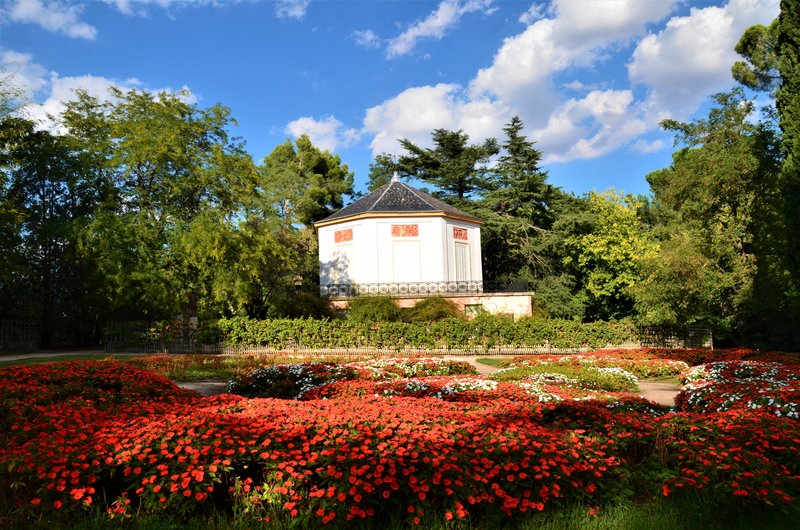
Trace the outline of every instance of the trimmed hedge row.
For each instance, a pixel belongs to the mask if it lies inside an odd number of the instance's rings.
[[[635,324],[629,321],[582,323],[570,320],[551,320],[529,318],[516,321],[495,317],[484,317],[469,321],[453,319],[427,323],[409,323],[387,322],[368,324],[341,320],[284,319],[258,320],[242,317],[219,320],[218,324],[229,346],[262,346],[280,349],[295,347],[318,348],[369,348],[399,350],[406,348],[468,350],[472,351],[499,348],[532,348],[546,346],[557,348],[600,348],[605,346],[636,342]]]

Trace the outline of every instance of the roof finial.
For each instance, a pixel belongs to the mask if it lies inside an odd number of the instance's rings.
[[[392,182],[399,182],[399,176],[397,171],[394,171],[393,174],[391,181]]]

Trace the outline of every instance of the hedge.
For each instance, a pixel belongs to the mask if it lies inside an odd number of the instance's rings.
[[[529,318],[516,321],[503,318],[484,317],[471,321],[452,319],[427,323],[411,323],[387,322],[366,324],[344,320],[283,319],[258,320],[242,317],[227,318],[217,322],[228,346],[256,346],[280,349],[296,347],[313,348],[374,348],[400,351],[404,349],[485,350],[500,348],[524,349],[549,346],[556,349],[579,348],[601,348],[608,345],[619,345],[637,341],[635,326],[629,321],[583,323],[571,320],[552,320]]]

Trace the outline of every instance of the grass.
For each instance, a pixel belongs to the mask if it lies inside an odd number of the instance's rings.
[[[758,506],[745,506],[738,503],[712,504],[695,495],[688,495],[681,498],[657,499],[643,504],[625,503],[610,505],[599,508],[596,515],[590,515],[588,506],[572,505],[511,518],[497,513],[476,517],[462,521],[445,522],[441,514],[432,514],[418,526],[410,526],[402,519],[353,521],[337,527],[351,530],[399,530],[409,528],[419,528],[433,530],[462,530],[479,528],[483,530],[747,530],[781,530],[798,527],[800,523],[800,508],[794,506],[783,512],[777,509]],[[35,528],[89,530],[128,528],[146,530],[186,530],[190,529],[231,530],[261,529],[266,530],[280,530],[292,528],[316,528],[317,526],[297,525],[298,521],[275,521],[267,522],[241,518],[222,513],[187,519],[163,515],[134,517],[126,520],[110,520],[102,514],[95,512],[71,519],[31,521],[10,528]]]
[[[95,360],[100,360],[112,358],[118,360],[127,360],[131,358],[132,354],[111,354],[101,353],[89,354],[65,355],[39,356],[13,360],[3,360],[3,356],[0,354],[0,367],[18,365],[30,366],[48,363],[57,362]]]
[[[498,368],[502,368],[503,367],[502,363],[509,360],[511,357],[486,357],[484,358],[480,358],[476,359],[476,362],[490,366]]]

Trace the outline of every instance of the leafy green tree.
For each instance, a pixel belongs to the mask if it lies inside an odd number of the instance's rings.
[[[602,319],[629,317],[633,308],[633,300],[628,291],[640,280],[641,261],[655,252],[655,246],[642,226],[638,213],[641,203],[631,195],[623,195],[611,189],[602,193],[590,192],[588,199],[588,214],[593,217],[591,228],[587,233],[571,235],[563,242],[571,254],[565,258],[566,265],[574,261],[584,277],[584,287],[588,298],[589,318]]]
[[[289,140],[275,148],[263,161],[263,165],[258,168],[260,180],[259,184],[265,198],[273,207],[280,217],[290,224],[298,223],[307,226],[330,215],[344,206],[344,196],[353,196],[353,173],[341,160],[339,156],[326,151],[322,151],[313,144],[307,135],[301,135],[294,144]]]
[[[97,203],[97,192],[82,179],[80,161],[73,154],[64,138],[36,129],[33,123],[21,118],[7,117],[0,122],[0,141],[3,153],[2,172],[6,185],[0,187],[0,252],[4,265],[0,274],[0,295],[3,301],[0,315],[34,321],[40,325],[42,346],[50,346],[53,342],[72,343],[70,336],[89,335],[93,333],[91,316],[86,314],[96,303],[84,285],[91,280],[91,265],[80,260],[77,254],[77,242],[81,227]]]
[[[435,186],[441,197],[457,205],[464,205],[473,194],[486,190],[489,184],[488,169],[484,166],[491,156],[498,154],[499,148],[496,139],[488,139],[481,145],[468,145],[469,136],[462,131],[451,131],[444,129],[435,129],[432,134],[433,148],[421,148],[407,139],[399,141],[408,154],[401,155],[398,161],[398,171],[405,176],[416,178]]]
[[[113,101],[101,101],[81,91],[74,102],[68,103],[62,121],[84,166],[84,178],[101,192],[100,206],[85,228],[82,250],[95,261],[104,280],[101,290],[121,316],[167,317],[175,315],[193,305],[201,289],[196,285],[201,274],[180,253],[183,241],[195,230],[206,228],[209,224],[194,222],[201,215],[222,223],[243,211],[242,198],[250,196],[256,185],[255,172],[251,159],[238,140],[229,138],[228,128],[233,122],[228,108],[216,105],[204,110],[185,101],[186,94],[151,93],[135,90],[125,92],[112,88]]]
[[[754,124],[750,118],[754,107],[739,88],[729,93],[717,94],[708,118],[685,124],[668,120],[661,125],[676,133],[676,143],[683,145],[673,156],[672,167],[649,174],[648,178],[658,207],[663,209],[664,224],[655,228],[661,244],[658,256],[645,260],[643,281],[634,288],[637,309],[646,323],[687,324],[697,322],[711,324],[720,333],[734,332],[743,337],[769,333],[770,314],[786,316],[787,296],[781,285],[787,277],[784,251],[785,237],[779,181],[780,155],[777,135],[769,122]]]

